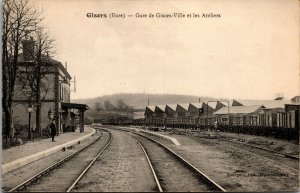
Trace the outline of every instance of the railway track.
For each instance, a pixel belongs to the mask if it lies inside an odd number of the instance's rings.
[[[173,151],[169,148],[157,141],[147,136],[134,132],[132,132],[134,137],[140,145],[144,152],[154,177],[154,179],[157,185],[157,190],[161,192],[166,191],[206,191],[217,191],[226,192],[226,190],[215,182],[201,171],[194,166],[182,157]]]
[[[271,161],[279,165],[283,166],[292,170],[298,173],[299,171],[299,158],[291,155],[278,152],[264,148],[259,147],[248,144],[243,143],[239,142],[232,141],[230,140],[222,139],[222,141],[228,142],[236,145],[233,145],[240,148],[241,148],[241,146],[246,150],[250,152],[251,153],[258,155],[258,156]]]
[[[81,148],[77,151],[53,164],[31,177],[21,183],[8,191],[8,192],[27,191],[36,191],[40,192],[43,191],[50,192],[65,191],[69,192],[86,172],[96,160],[109,145],[112,139],[112,135],[109,131],[102,129],[98,129],[104,131],[101,135],[90,143]],[[76,179],[73,178],[77,175]],[[103,147],[99,150],[99,147]]]
[[[253,148],[262,150],[276,154],[283,157],[289,158],[294,160],[298,160],[299,162],[299,157],[288,154],[283,153],[279,152],[264,148],[256,146],[255,146],[248,144],[240,142],[230,140],[222,139],[224,141],[228,141],[230,142],[239,144],[247,146]]]

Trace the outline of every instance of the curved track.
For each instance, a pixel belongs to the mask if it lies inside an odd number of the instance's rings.
[[[198,169],[182,157],[173,151],[169,148],[157,141],[144,135],[135,132],[131,132],[135,134],[133,137],[140,143],[145,153],[152,171],[159,190],[162,191],[219,191],[226,192],[226,190],[219,185]]]
[[[153,167],[153,166],[152,162],[151,162],[149,157],[143,145],[135,138],[135,139],[137,142],[141,147],[146,157],[150,168],[154,178],[156,184],[159,191],[159,192],[163,192],[163,190],[159,181],[156,173]]]
[[[102,129],[99,130],[105,131],[100,136],[90,143],[86,145],[77,151],[53,164],[43,170],[35,175],[16,186],[7,192],[26,191],[70,191],[81,177],[82,177],[94,162],[109,145],[112,139],[111,133],[109,131]],[[78,176],[74,181],[74,176]],[[99,147],[103,147],[99,150]]]

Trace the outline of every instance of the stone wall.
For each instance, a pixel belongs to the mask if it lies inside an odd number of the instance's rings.
[[[28,125],[29,121],[29,114],[27,110],[28,108],[28,103],[22,102],[24,103],[15,103],[14,107],[13,108],[13,124],[18,125]],[[46,128],[49,122],[48,116],[48,112],[50,109],[54,109],[54,103],[52,102],[44,102],[46,103],[42,103],[41,114],[41,126],[42,128]],[[31,114],[31,128],[35,129],[36,125],[36,108],[34,108],[34,112],[32,113]]]

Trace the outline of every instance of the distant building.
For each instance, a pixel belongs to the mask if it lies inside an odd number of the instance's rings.
[[[204,101],[202,107],[203,111],[203,115],[205,116],[207,115],[211,115],[215,112],[218,102],[210,102]]]
[[[167,117],[172,118],[177,117],[177,113],[176,110],[177,104],[167,104],[166,107],[165,112]]]
[[[145,119],[145,124],[147,125],[153,123],[153,115],[155,110],[155,106],[146,106],[144,115]]]
[[[183,117],[190,116],[190,114],[188,110],[189,106],[189,103],[185,103],[187,104],[178,104],[176,110],[176,111],[178,115],[178,117],[182,118]]]
[[[190,103],[188,109],[189,113],[190,111],[190,116],[200,116],[203,112],[203,102],[199,102],[201,103]]]
[[[264,108],[264,106],[260,105],[256,105],[252,106],[232,106],[228,108],[229,107],[224,107],[215,112],[214,115],[227,115],[229,114],[242,115],[251,113],[256,112],[259,110]]]
[[[292,98],[291,101],[296,103],[300,103],[300,96],[296,96]]]
[[[249,106],[258,105],[262,105],[267,109],[271,109],[280,108],[284,109],[286,103],[291,103],[291,101],[289,100],[233,100],[232,106]]]
[[[190,125],[196,124],[196,120],[199,120],[204,117],[204,118],[208,117],[210,122],[214,120],[215,115],[216,115],[228,120],[228,116],[231,115],[242,118],[243,115],[254,115],[262,113],[283,112],[289,109],[298,108],[300,103],[295,101],[300,100],[300,96],[296,96],[291,100],[283,100],[282,98],[275,100],[241,100],[205,101],[198,103],[171,104],[151,106],[147,106],[145,110],[145,121],[146,125],[155,125],[159,126],[166,125],[173,125],[173,126],[177,124]]]
[[[155,110],[153,115],[155,123],[159,125],[164,125],[167,117],[166,110],[166,105],[156,105]]]

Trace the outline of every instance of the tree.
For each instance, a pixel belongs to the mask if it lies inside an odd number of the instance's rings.
[[[134,111],[133,110],[133,107],[128,105],[125,106],[125,111],[130,112]]]
[[[116,109],[115,108],[115,106],[108,100],[107,99],[104,103],[104,105],[105,109],[110,110]]]
[[[117,109],[121,111],[125,110],[125,107],[128,105],[121,99],[120,98],[117,102]]]
[[[4,134],[8,137],[11,133],[12,121],[12,106],[14,94],[14,90],[15,86],[18,69],[18,61],[20,58],[21,40],[25,37],[26,33],[30,33],[35,31],[37,25],[41,20],[39,18],[40,14],[34,9],[28,5],[29,0],[3,0],[2,7],[2,13],[3,23],[2,30],[3,28],[2,37],[2,94],[3,92],[2,101],[2,106],[5,117],[5,130]]]
[[[32,48],[26,51],[29,56],[33,62],[28,63],[25,67],[25,73],[26,79],[23,79],[23,76],[19,76],[24,80],[23,82],[23,88],[27,88],[27,93],[30,93],[29,97],[29,101],[34,101],[36,108],[36,127],[42,136],[41,130],[42,132],[41,125],[41,109],[43,100],[46,96],[49,90],[50,80],[49,81],[46,75],[54,71],[53,70],[52,67],[46,64],[51,60],[50,58],[54,52],[53,51],[53,44],[54,40],[50,38],[47,32],[42,27],[38,27],[36,31],[32,35],[31,40],[33,45]]]
[[[100,112],[103,108],[102,104],[99,102],[95,102],[94,106],[94,110],[97,112]]]

